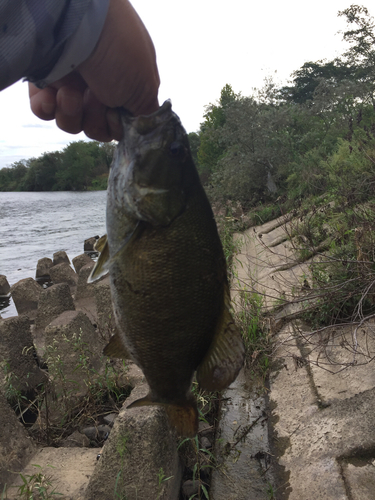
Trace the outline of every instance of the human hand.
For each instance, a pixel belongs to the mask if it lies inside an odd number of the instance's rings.
[[[100,141],[121,140],[122,130],[118,107],[124,107],[134,115],[149,114],[159,108],[157,96],[159,81],[155,52],[151,39],[140,18],[127,0],[111,0],[106,20],[97,45],[90,57],[73,72],[42,90],[29,83],[30,106],[34,114],[44,120],[55,120],[58,127],[67,132],[75,134],[83,130],[88,137]]]

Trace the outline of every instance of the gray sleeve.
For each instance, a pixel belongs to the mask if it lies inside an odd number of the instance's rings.
[[[103,27],[110,0],[0,0],[0,91],[23,77],[33,82],[39,87],[43,87],[67,74],[90,55],[95,46]]]

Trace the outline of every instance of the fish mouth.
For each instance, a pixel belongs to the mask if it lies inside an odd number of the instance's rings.
[[[158,110],[151,114],[147,115],[142,115],[134,117],[130,113],[125,110],[121,110],[122,119],[124,127],[131,127],[140,135],[146,135],[150,133],[161,125],[170,121],[173,117],[178,118],[172,111],[172,105],[170,100],[168,98]]]

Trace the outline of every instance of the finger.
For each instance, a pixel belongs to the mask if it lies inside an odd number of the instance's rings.
[[[108,126],[106,115],[107,107],[96,99],[92,92],[88,89],[86,89],[84,96],[83,130],[89,138],[99,141],[108,142],[112,140]]]
[[[43,120],[51,120],[55,118],[55,113],[57,104],[56,101],[56,90],[48,87],[44,89],[39,89],[33,85],[29,83],[29,88],[30,106],[33,113],[39,118]]]
[[[56,123],[59,128],[71,134],[76,134],[82,131],[83,111],[83,91],[67,86],[62,86],[57,92],[56,96],[57,104],[55,115]]]

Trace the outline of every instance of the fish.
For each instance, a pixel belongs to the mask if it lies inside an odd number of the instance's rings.
[[[153,114],[134,117],[125,111],[121,113],[124,134],[116,149],[108,181],[106,217],[107,235],[99,240],[96,247],[101,253],[89,279],[93,281],[109,271],[112,304],[118,330],[104,350],[107,356],[131,359],[141,368],[149,386],[149,392],[147,396],[132,403],[128,408],[160,404],[165,409],[171,424],[181,436],[194,437],[198,429],[198,413],[196,399],[191,390],[194,373],[200,387],[209,391],[220,391],[226,388],[235,380],[244,362],[244,347],[241,335],[232,316],[229,285],[225,259],[213,212],[191,155],[188,138],[179,118],[172,110],[171,102],[167,101]]]

